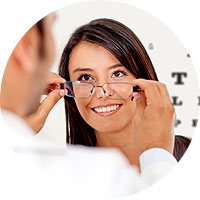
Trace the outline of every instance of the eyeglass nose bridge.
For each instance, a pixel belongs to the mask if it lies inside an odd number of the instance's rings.
[[[102,91],[103,91],[103,95],[106,96],[106,91],[104,87],[105,84],[101,85],[103,86],[96,86],[98,85],[94,86],[93,90],[94,90],[97,88],[102,88],[101,92]],[[92,92],[94,93],[95,91]]]
[[[109,90],[106,90],[105,87],[107,84],[108,83],[105,83],[101,86],[94,86],[94,88],[102,88],[103,93],[104,97],[109,97],[111,95],[106,93],[109,93]],[[94,92],[94,91],[93,90],[93,92]]]

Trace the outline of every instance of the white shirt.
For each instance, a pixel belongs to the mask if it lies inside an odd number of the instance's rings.
[[[6,196],[18,199],[57,199],[96,199],[110,199],[132,194],[139,191],[152,184],[165,175],[176,163],[175,158],[165,150],[159,148],[155,148],[145,151],[140,157],[141,174],[138,174],[137,170],[129,164],[127,160],[120,152],[115,149],[93,148],[69,145],[65,148],[50,144],[46,142],[40,143],[34,142],[33,137],[34,133],[25,123],[22,119],[12,113],[3,110],[2,116],[7,125],[5,134],[7,139],[2,140],[5,152],[3,161],[1,166],[0,177],[4,177],[1,189]],[[1,161],[3,156],[0,157]]]

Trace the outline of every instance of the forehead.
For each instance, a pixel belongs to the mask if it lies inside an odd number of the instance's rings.
[[[74,47],[71,53],[69,61],[69,67],[75,68],[73,67],[88,66],[100,66],[101,64],[101,68],[104,66],[109,66],[120,62],[118,60],[112,53],[111,54],[108,50],[101,46],[87,42],[83,41],[78,44],[78,45]]]

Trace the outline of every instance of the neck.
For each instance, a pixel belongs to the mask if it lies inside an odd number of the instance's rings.
[[[133,130],[124,130],[123,128],[123,130],[115,132],[101,132],[95,131],[97,141],[97,145],[95,146],[102,147],[110,147],[117,148],[125,155],[128,160],[130,164],[132,164],[140,169],[139,160],[139,154],[136,147]]]

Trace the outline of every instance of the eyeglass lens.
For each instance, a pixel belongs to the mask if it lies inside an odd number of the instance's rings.
[[[129,83],[122,83],[118,82],[110,83],[106,83],[102,86],[96,86],[91,83],[87,83],[78,81],[67,81],[64,87],[62,84],[61,89],[63,89],[63,86],[66,90],[66,95],[70,97],[81,98],[87,98],[91,96],[95,91],[95,88],[98,87],[102,87],[102,89],[106,97],[112,99],[122,99],[130,97],[131,95],[134,91],[134,87]]]

